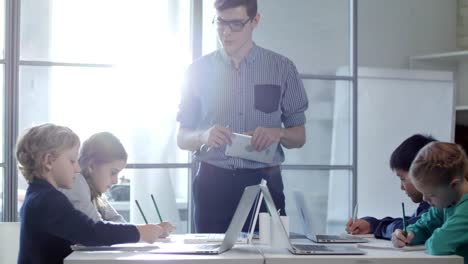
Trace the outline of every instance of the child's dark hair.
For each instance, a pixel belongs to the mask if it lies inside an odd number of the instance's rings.
[[[409,171],[412,162],[415,158],[418,153],[423,147],[432,142],[437,141],[432,136],[419,134],[415,134],[405,140],[395,149],[391,155],[390,160],[390,169],[395,170]]]
[[[438,142],[433,142],[424,147],[417,155],[410,168],[410,174],[413,179],[424,184],[428,184],[434,186],[440,186],[449,184],[454,178],[465,178],[467,173],[468,163],[466,155],[462,147],[454,143]]]

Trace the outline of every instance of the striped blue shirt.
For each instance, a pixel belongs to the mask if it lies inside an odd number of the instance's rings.
[[[241,63],[239,69],[235,68],[227,54],[221,49],[196,60],[188,69],[178,113],[177,120],[182,128],[194,130],[205,130],[215,125],[226,126],[235,133],[243,133],[254,130],[258,127],[277,128],[283,127],[288,128],[305,124],[305,111],[308,105],[306,93],[295,66],[289,59],[276,53],[254,45],[250,51]],[[279,145],[272,164],[267,164],[259,162],[225,156],[225,147],[204,149],[195,152],[195,160],[205,162],[218,167],[229,169],[249,168],[253,169],[279,165],[284,161],[284,153]]]

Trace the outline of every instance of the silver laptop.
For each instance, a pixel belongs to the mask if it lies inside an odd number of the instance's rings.
[[[187,244],[199,244],[218,243],[222,243],[225,237],[225,233],[195,233],[191,234],[185,234],[184,237],[184,243]],[[248,239],[247,233],[240,233],[238,237],[236,243],[237,244],[246,244],[247,242],[247,237]]]
[[[366,253],[354,246],[330,245],[323,245],[301,244],[293,244],[290,240],[278,214],[276,213],[272,213],[273,224],[281,227],[282,235],[280,239],[284,239],[288,246],[288,250],[293,254],[300,255],[362,255]],[[264,197],[267,207],[270,212],[277,212],[276,207],[274,203],[270,193],[266,185],[261,185],[260,187]]]
[[[244,159],[256,161],[269,164],[273,162],[274,157],[278,147],[278,143],[273,144],[269,146],[269,147],[262,151],[256,151],[251,144],[252,137],[244,134],[232,133],[235,135],[232,139],[232,144],[226,146],[225,155],[230,156],[236,157]]]
[[[244,224],[254,204],[256,198],[260,191],[259,185],[253,185],[245,188],[245,189],[239,203],[221,244],[172,244],[170,243],[161,245],[160,248],[150,251],[150,253],[163,254],[220,254],[232,248],[237,240]]]
[[[307,209],[306,202],[303,193],[299,191],[295,191],[294,196],[300,219],[304,228],[304,233],[307,238],[317,243],[365,243],[370,242],[366,239],[357,237],[350,235],[323,235],[315,234],[313,230],[312,223],[309,212]]]

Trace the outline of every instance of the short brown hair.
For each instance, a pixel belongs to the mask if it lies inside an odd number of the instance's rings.
[[[410,168],[410,174],[412,178],[421,183],[436,186],[447,185],[455,178],[459,177],[460,178],[466,177],[468,166],[467,156],[462,147],[454,143],[438,142],[432,142],[421,149],[418,153]]]
[[[52,124],[45,124],[32,127],[24,132],[23,136],[19,138],[16,147],[16,158],[18,162],[18,167],[25,179],[30,182],[36,177],[41,178],[43,173],[42,160],[45,154],[51,154],[54,156],[58,156],[63,151],[80,144],[80,141],[77,135],[69,128]]]
[[[246,8],[248,17],[252,19],[257,15],[258,6],[257,8],[257,0],[216,0],[214,4],[215,9],[219,11],[220,11],[231,8],[235,8],[240,6],[244,6]]]

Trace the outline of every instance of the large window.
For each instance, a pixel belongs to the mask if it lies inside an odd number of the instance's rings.
[[[148,220],[159,221],[157,213],[151,199],[152,193],[160,211],[162,219],[165,221],[169,220],[175,225],[180,232],[186,232],[189,221],[188,201],[189,203],[188,187],[189,179],[191,171],[186,169],[170,169],[127,169],[121,174],[132,183],[130,189],[130,201],[138,200],[145,215]],[[133,223],[144,223],[142,216],[138,212],[130,215],[130,218]],[[126,209],[130,212],[137,212],[136,204],[133,201],[128,208],[124,207],[120,208],[124,213]]]
[[[352,94],[351,83],[348,81],[335,81],[311,79],[303,79],[303,83],[309,100],[309,107],[306,113],[306,144],[301,149],[285,150],[286,159],[285,164],[290,165],[299,165],[304,164],[311,165],[315,164],[326,165],[350,165],[352,161],[351,131],[352,127]]]
[[[150,193],[162,199],[161,205],[164,209],[169,201],[176,201],[182,216],[187,213],[187,193],[189,167],[189,154],[176,148],[176,116],[180,95],[180,85],[186,66],[191,62],[190,39],[190,22],[191,2],[183,0],[161,1],[146,0],[132,1],[110,1],[76,0],[72,1],[50,0],[23,0],[21,6],[21,34],[19,80],[19,131],[40,123],[50,122],[71,127],[84,140],[94,133],[102,131],[110,131],[120,138],[129,155],[128,163],[133,169],[122,172],[119,186],[114,186],[111,196],[120,193],[119,199],[110,199],[128,220],[139,220],[137,211],[133,206],[131,197],[149,198]],[[177,224],[179,232],[187,232],[187,219],[171,213],[169,220]],[[20,174],[18,180],[18,194],[23,196],[27,185]],[[187,167],[171,171],[170,163],[175,167]],[[20,198],[18,208],[22,205]],[[155,170],[161,167],[166,169]]]
[[[4,64],[5,54],[5,11],[5,0],[0,0],[0,59],[2,62],[2,64]]]
[[[8,65],[18,76],[18,85],[10,88],[18,93],[18,113],[15,120],[19,132],[28,127],[45,122],[51,122],[71,127],[83,141],[95,132],[110,131],[120,138],[129,153],[128,167],[121,173],[119,182],[108,194],[110,200],[128,221],[141,223],[142,219],[133,201],[138,200],[151,221],[157,220],[149,197],[153,194],[162,210],[163,218],[176,223],[179,232],[190,231],[190,191],[192,167],[189,153],[178,148],[176,144],[177,125],[176,116],[180,95],[180,84],[185,69],[192,59],[192,54],[205,55],[219,48],[216,31],[211,22],[216,12],[213,7],[214,0],[203,0],[201,7],[196,0],[139,0],[129,1],[99,0],[22,0],[19,24],[19,66]],[[355,201],[356,157],[355,133],[356,129],[355,109],[356,77],[353,68],[356,64],[353,28],[357,19],[350,16],[354,0],[331,0],[326,2],[317,0],[259,1],[260,23],[254,34],[256,44],[286,56],[296,64],[305,87],[310,105],[306,115],[307,143],[302,149],[285,151],[286,159],[283,169],[287,212],[291,217],[291,231],[301,231],[293,193],[298,190],[304,193],[311,213],[315,216],[317,230],[341,231]],[[21,205],[27,184],[19,173],[10,177],[18,181],[18,210]],[[0,185],[5,166],[15,166],[5,163],[0,153]],[[3,35],[4,26],[0,23],[0,50],[4,47]],[[2,125],[0,141],[3,155],[4,129]],[[0,114],[3,119],[4,101],[0,101]],[[3,51],[0,58],[0,68],[5,64]],[[0,73],[0,82],[3,91],[3,79]],[[191,17],[201,13],[203,17]]]
[[[5,52],[5,0],[0,0],[0,222],[3,217],[2,216],[4,206],[3,206],[6,195],[3,188],[4,182],[4,172],[5,168],[4,151],[4,138],[5,140],[4,131],[4,108],[6,97],[5,99],[4,92],[5,87],[4,78]]]
[[[3,190],[4,190],[3,185],[4,187],[4,177],[5,173],[4,172],[5,168],[4,151],[4,116],[4,102],[5,98],[4,93],[4,64],[0,64],[0,98],[2,98],[0,101],[0,120],[2,125],[0,125],[0,189],[0,212],[3,212],[3,203],[6,196]],[[0,219],[2,218],[1,216]]]

